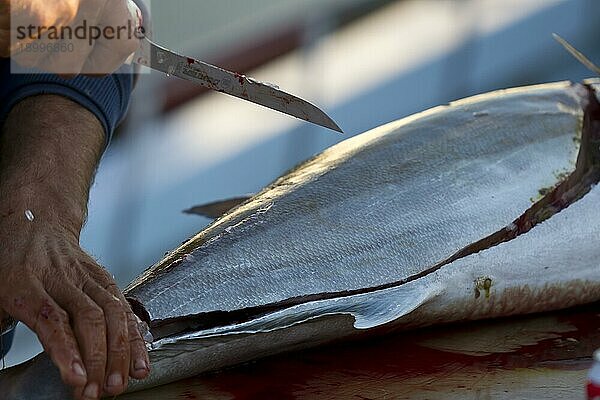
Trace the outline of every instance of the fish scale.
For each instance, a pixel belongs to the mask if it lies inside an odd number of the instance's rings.
[[[531,206],[531,199],[539,198],[539,190],[557,184],[560,172],[571,173],[574,169],[579,144],[574,139],[583,115],[582,86],[561,83],[542,87],[513,90],[459,102],[429,111],[335,146],[282,179],[271,188],[256,196],[251,203],[232,212],[185,245],[192,248],[193,262],[182,260],[174,263],[168,259],[150,269],[142,280],[127,288],[127,295],[144,305],[152,320],[162,320],[217,311],[229,311],[267,305],[303,296],[371,287],[402,280],[442,261],[464,247],[507,226]],[[256,214],[266,203],[273,204],[265,213]],[[146,279],[154,280],[152,286],[140,285]],[[172,289],[154,296],[162,286]],[[169,268],[168,275],[154,272]],[[370,217],[361,217],[366,209]],[[425,177],[440,177],[434,181]]]

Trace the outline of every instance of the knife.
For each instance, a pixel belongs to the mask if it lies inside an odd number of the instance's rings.
[[[280,90],[277,86],[259,81],[241,74],[231,72],[187,56],[183,56],[158,45],[146,37],[143,37],[138,51],[134,54],[133,62],[163,73],[193,82],[209,89],[225,93],[281,112],[312,123],[343,133],[342,129],[325,113],[317,107],[305,100]]]

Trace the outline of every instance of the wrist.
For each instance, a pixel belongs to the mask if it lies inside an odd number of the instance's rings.
[[[0,136],[0,215],[10,213],[25,220],[25,210],[31,210],[37,222],[41,220],[67,229],[78,237],[86,216],[89,186],[104,144],[104,132],[102,126],[94,115],[73,101],[58,96],[44,95],[25,99],[16,105],[10,113]]]
[[[0,183],[0,220],[2,225],[8,218],[21,226],[29,226],[34,227],[42,224],[47,227],[59,228],[65,230],[78,239],[82,227],[86,218],[87,208],[85,204],[80,204],[42,185],[35,187],[26,186],[14,187],[4,181]]]
[[[16,190],[11,190],[10,196],[0,196],[0,225],[14,226],[19,229],[27,227],[34,228],[44,227],[53,229],[58,228],[71,234],[78,239],[87,214],[87,207],[55,193],[45,188],[37,187],[38,188],[21,187]],[[1,191],[10,186],[3,183],[0,186]],[[9,219],[13,223],[7,223]]]

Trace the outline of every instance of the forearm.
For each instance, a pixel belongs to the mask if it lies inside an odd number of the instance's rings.
[[[0,284],[0,319],[8,314],[35,331],[44,348],[60,371],[63,381],[73,387],[75,399],[97,400],[101,394],[118,395],[126,389],[128,376],[141,379],[148,375],[149,363],[145,346],[132,311],[110,274],[79,246],[79,234],[85,218],[90,184],[105,143],[105,131],[98,117],[83,106],[63,97],[52,95],[26,97],[12,108],[0,135]],[[25,211],[30,209],[35,218],[28,222]]]
[[[25,209],[31,210],[36,219],[58,221],[78,238],[80,230],[85,219],[90,184],[104,146],[105,136],[102,124],[92,113],[71,100],[55,95],[42,95],[27,98],[16,105],[9,114],[0,136],[0,210],[4,213],[18,213],[24,216]]]

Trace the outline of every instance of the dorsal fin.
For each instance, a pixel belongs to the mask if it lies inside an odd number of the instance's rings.
[[[215,219],[220,217],[230,210],[246,201],[253,196],[249,195],[247,196],[237,197],[218,201],[206,204],[195,206],[187,210],[182,211],[188,214],[193,214],[203,216],[207,218]]]
[[[553,32],[553,37],[574,57],[587,68],[591,71],[600,76],[600,68],[597,66],[584,55],[564,39],[557,34]]]

